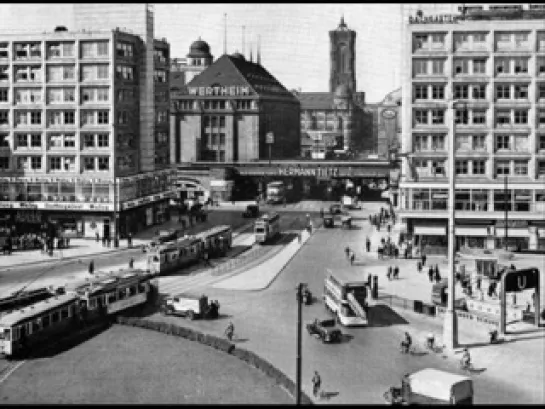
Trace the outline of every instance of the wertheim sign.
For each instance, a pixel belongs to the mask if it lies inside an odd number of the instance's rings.
[[[249,86],[215,86],[211,87],[188,87],[189,95],[202,96],[242,96],[251,95],[251,90]]]

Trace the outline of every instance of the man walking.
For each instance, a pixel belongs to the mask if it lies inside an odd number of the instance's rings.
[[[366,251],[369,252],[370,252],[371,242],[369,238],[370,237],[366,237]]]
[[[351,251],[349,247],[346,247],[345,250],[345,252],[347,259],[349,258],[350,254]]]
[[[392,278],[393,270],[392,266],[389,266],[387,272],[387,276],[390,281]]]
[[[425,254],[423,252],[421,257],[422,263],[422,265],[425,266],[426,264],[426,260],[427,258]]]
[[[312,379],[313,389],[313,394],[316,398],[317,397],[321,386],[321,378],[318,372],[316,371],[314,371],[314,375]]]
[[[89,264],[88,271],[90,275],[93,275],[94,273],[94,262],[92,259]]]
[[[134,267],[134,258],[131,258],[129,261],[129,269],[133,269]]]
[[[355,260],[355,254],[353,251],[350,256],[350,261],[351,265],[353,265]]]
[[[393,275],[394,279],[398,279],[399,277],[399,267],[396,265],[394,268]]]
[[[127,238],[128,247],[131,248],[132,248],[132,234],[133,233],[129,232]]]
[[[433,282],[434,274],[434,270],[432,266],[430,266],[428,271],[429,281],[432,282]]]

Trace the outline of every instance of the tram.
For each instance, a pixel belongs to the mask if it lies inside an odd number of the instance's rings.
[[[147,259],[148,269],[154,274],[162,275],[190,265],[198,261],[202,256],[203,239],[195,236],[186,236],[186,237],[159,246],[149,254]]]
[[[201,251],[207,254],[208,257],[222,257],[226,256],[228,250],[230,250],[232,246],[232,228],[228,225],[220,225],[196,234],[196,237],[202,240]]]
[[[54,296],[56,293],[49,289],[44,287],[33,290],[19,291],[11,295],[6,297],[0,298],[0,314],[3,314],[13,310],[27,306]]]
[[[254,226],[254,230],[256,242],[260,243],[264,243],[275,237],[280,234],[280,221],[279,223],[280,215],[277,213],[267,213],[256,220]]]
[[[48,298],[15,310],[0,316],[0,354],[11,357],[21,353],[30,352],[33,347],[42,347],[50,341],[67,334],[85,323],[105,319],[110,315],[124,311],[129,308],[145,303],[157,286],[156,280],[148,274],[140,270],[114,272],[71,289],[67,289],[66,293]]]

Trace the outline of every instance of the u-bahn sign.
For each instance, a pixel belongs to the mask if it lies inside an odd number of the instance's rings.
[[[529,289],[537,288],[539,279],[538,277],[539,273],[538,269],[534,268],[530,268],[526,269],[513,271],[506,273],[503,289],[504,287],[505,292],[518,292]]]

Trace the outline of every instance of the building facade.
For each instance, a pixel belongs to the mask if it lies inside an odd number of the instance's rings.
[[[45,222],[53,222],[78,237],[109,236],[113,238],[117,235],[162,221],[166,217],[167,195],[170,175],[168,149],[168,120],[169,98],[168,88],[169,44],[163,40],[152,41],[152,48],[148,47],[140,36],[114,29],[69,31],[60,27],[53,32],[29,34],[5,35],[0,40],[0,208],[2,223],[17,233],[39,232]],[[151,122],[141,120],[149,109],[148,100],[153,101]],[[150,61],[153,69],[145,71],[141,67]]]
[[[213,60],[209,45],[200,38],[191,44],[189,53],[187,54],[186,58],[175,58],[171,59],[170,74],[170,87],[171,91],[176,92],[181,91],[186,84],[212,64]]]
[[[408,155],[402,166],[401,196],[399,215],[407,224],[408,229],[424,246],[446,249],[448,185],[449,181],[448,146],[454,128],[456,193],[455,198],[457,247],[473,247],[490,249],[511,246],[521,249],[545,249],[545,101],[545,12],[529,5],[505,6],[494,8],[474,8],[463,15],[425,16],[420,12],[408,19],[405,38],[402,116],[403,126],[402,151]]]

